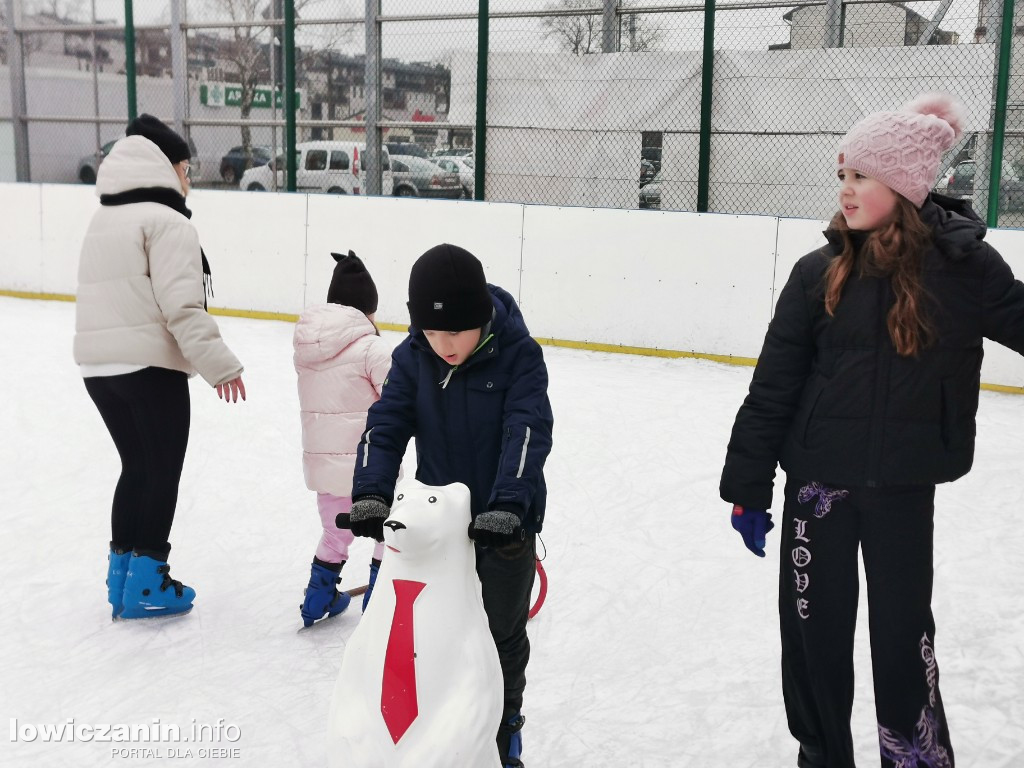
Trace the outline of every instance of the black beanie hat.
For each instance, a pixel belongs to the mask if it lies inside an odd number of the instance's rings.
[[[329,303],[351,306],[368,315],[375,313],[378,307],[378,294],[373,280],[359,257],[351,249],[347,255],[332,253],[332,257],[337,261],[334,270],[327,297]]]
[[[147,114],[142,114],[130,122],[126,130],[126,136],[139,135],[153,142],[165,154],[172,165],[190,159],[191,151],[186,141],[171,128],[154,116]]]
[[[483,327],[492,319],[493,305],[481,262],[467,250],[450,244],[442,244],[427,250],[413,265],[410,277],[408,306],[412,325],[422,330],[462,331]]]

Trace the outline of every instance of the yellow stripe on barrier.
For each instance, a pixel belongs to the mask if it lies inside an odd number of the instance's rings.
[[[707,353],[662,349],[537,337],[536,341],[542,345],[598,352],[668,358],[685,358],[700,359],[728,365],[753,367],[757,363],[757,359],[753,358]],[[213,315],[266,320],[274,320],[296,323],[299,315],[261,311],[212,308],[208,311]],[[14,291],[0,289],[0,295],[15,298],[75,302],[75,295]],[[1012,394],[1024,394],[1024,387],[982,383],[979,387],[984,390]],[[403,333],[408,330],[408,325],[389,323],[378,323],[378,329]]]
[[[249,319],[272,320],[295,323],[298,319],[298,315],[293,314],[251,310],[228,309],[216,308],[208,308],[209,314],[220,316],[249,318]]]
[[[74,302],[77,298],[73,295],[29,292],[6,290],[0,290],[0,296],[5,296],[15,298],[38,300],[45,300]]]
[[[702,359],[725,364],[743,366],[756,366],[757,359],[753,358],[707,353],[630,346],[591,342],[571,341],[539,337],[535,339],[543,345],[601,352],[668,358],[687,358]]]

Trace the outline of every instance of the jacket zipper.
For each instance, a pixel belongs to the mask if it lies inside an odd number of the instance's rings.
[[[456,365],[451,367],[442,381],[439,382],[442,389],[446,389],[447,386],[452,376],[460,366]],[[488,334],[486,338],[482,339],[476,348],[471,353],[467,361],[474,355],[488,342],[493,338],[493,334]]]
[[[886,352],[888,336],[887,324],[884,320],[887,310],[888,291],[886,281],[878,278],[878,294],[880,313],[882,320],[878,329],[878,342],[876,346],[876,375],[873,398],[871,423],[869,433],[869,447],[866,486],[877,487],[880,480],[880,466],[884,425],[884,410],[886,402],[886,387],[891,359]]]

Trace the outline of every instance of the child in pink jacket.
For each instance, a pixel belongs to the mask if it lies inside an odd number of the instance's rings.
[[[367,409],[379,398],[391,364],[391,347],[381,338],[373,321],[379,299],[375,285],[361,260],[351,250],[347,255],[331,254],[337,260],[325,305],[310,306],[302,313],[295,328],[293,343],[301,413],[304,475],[308,489],[315,491],[323,532],[312,563],[311,574],[300,611],[305,627],[326,616],[336,616],[348,607],[351,597],[336,588],[353,536],[350,531],[336,528],[336,515],[349,512],[356,449],[365,426]],[[363,599],[363,611],[368,603],[383,553],[383,544],[377,543],[371,561],[369,587]]]

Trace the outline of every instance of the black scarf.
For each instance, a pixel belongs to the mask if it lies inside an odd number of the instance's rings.
[[[115,206],[143,202],[152,202],[164,205],[180,213],[190,220],[193,212],[185,205],[185,197],[179,193],[167,187],[148,187],[134,189],[116,194],[105,194],[100,196],[101,205],[110,206]],[[201,254],[204,289],[204,308],[206,308],[206,302],[205,295],[214,296],[212,285],[212,276],[209,263],[201,246]]]

